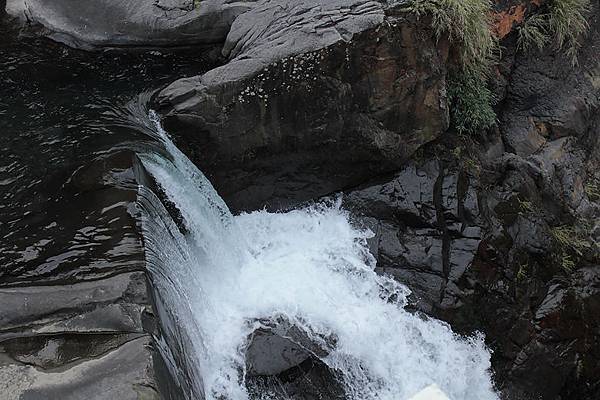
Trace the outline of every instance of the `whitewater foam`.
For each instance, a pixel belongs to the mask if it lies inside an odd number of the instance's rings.
[[[244,400],[250,398],[244,383],[246,338],[260,325],[259,319],[285,317],[328,351],[322,361],[341,378],[347,399],[404,400],[431,385],[436,385],[453,400],[490,400],[498,398],[493,389],[489,372],[490,356],[481,336],[462,338],[453,333],[447,324],[405,311],[409,290],[392,279],[375,273],[375,260],[369,251],[367,241],[373,235],[370,231],[354,226],[338,200],[284,213],[254,212],[233,217],[208,181],[174,145],[152,115],[158,135],[164,143],[168,157],[156,153],[139,155],[143,166],[160,187],[162,199],[179,210],[181,223],[175,224],[157,196],[144,187],[140,189],[144,214],[143,222],[149,268],[172,327],[166,334],[168,343],[183,348],[185,369],[192,370],[188,378],[193,380],[190,398]],[[325,337],[335,337],[335,341],[325,341]]]

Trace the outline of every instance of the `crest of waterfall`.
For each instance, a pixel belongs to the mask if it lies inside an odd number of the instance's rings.
[[[390,278],[374,273],[375,260],[368,250],[367,241],[373,233],[353,226],[338,200],[284,213],[256,212],[233,216],[206,178],[173,143],[161,127],[156,116],[150,113],[153,135],[163,143],[164,151],[139,154],[140,162],[155,184],[140,187],[139,195],[148,267],[159,298],[158,312],[164,326],[162,352],[190,399],[214,399],[243,400],[251,398],[276,398],[272,393],[250,394],[245,384],[246,368],[245,353],[251,333],[260,326],[260,320],[284,317],[326,351],[319,357],[341,382],[347,399],[404,400],[431,385],[436,385],[452,400],[497,400],[491,381],[489,353],[481,336],[461,337],[453,333],[447,324],[406,311],[408,289]]]

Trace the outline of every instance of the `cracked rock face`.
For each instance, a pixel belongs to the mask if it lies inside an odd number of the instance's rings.
[[[557,52],[548,49],[536,56],[514,53],[514,34],[507,35],[505,63],[511,65],[499,80],[504,82],[506,97],[499,111],[499,130],[489,132],[476,144],[474,140],[446,137],[424,147],[422,153],[392,176],[365,184],[345,196],[346,205],[375,233],[370,246],[377,257],[380,272],[392,275],[413,290],[412,306],[449,322],[455,330],[464,333],[483,331],[492,350],[492,362],[497,383],[505,399],[516,400],[596,399],[600,394],[598,379],[600,372],[600,294],[598,283],[600,268],[598,232],[600,224],[600,200],[594,190],[599,179],[600,161],[599,101],[598,12],[597,6],[590,16],[590,29],[579,54],[579,67],[573,67]],[[559,241],[555,235],[564,228],[567,236]]]
[[[448,170],[437,161],[428,161],[422,165],[409,164],[390,181],[351,192],[345,197],[346,206],[357,214],[367,218],[366,223],[375,233],[373,249],[378,258],[378,268],[380,272],[390,274],[413,289],[413,300],[420,310],[431,313],[438,308],[454,308],[460,306],[457,284],[473,260],[481,239],[481,231],[477,196],[473,187],[468,185],[468,178],[464,172]]]
[[[259,1],[254,8],[236,19],[224,47],[224,54],[230,58],[228,63],[201,76],[178,80],[158,94],[157,103],[167,130],[174,135],[177,143],[206,174],[233,209],[249,209],[267,204],[274,208],[317,197],[361,182],[376,175],[396,169],[420,146],[436,138],[448,127],[448,119],[445,90],[445,62],[447,50],[442,42],[436,44],[433,34],[424,23],[415,21],[393,8],[385,9],[381,3],[366,0],[328,1],[305,0],[301,1]]]
[[[206,0],[199,2],[191,0],[130,0],[126,1],[108,0],[89,1],[67,0],[7,0],[7,10],[10,15],[26,20],[28,24],[50,38],[76,48],[88,49],[134,47],[165,47],[199,45],[215,45],[223,42],[234,19],[239,15],[252,7],[254,1]]]

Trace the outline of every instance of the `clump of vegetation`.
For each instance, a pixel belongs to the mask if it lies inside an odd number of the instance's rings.
[[[594,181],[586,184],[584,188],[586,194],[591,201],[596,201],[600,200],[600,184]]]
[[[590,229],[582,222],[580,230],[573,226],[565,225],[558,226],[551,229],[551,233],[557,249],[558,262],[566,272],[570,272],[575,268],[576,262],[579,262],[585,258],[585,251],[591,249],[595,245],[587,239],[586,232]]]
[[[553,41],[558,49],[563,49],[571,61],[573,65],[577,65],[577,53],[581,45],[579,42],[580,37],[586,33],[589,28],[589,24],[586,17],[590,9],[590,0],[551,0],[542,12],[528,18],[519,30],[518,45],[522,50],[527,50],[533,47],[542,48]]]
[[[525,264],[520,264],[516,275],[516,278],[518,282],[524,282],[528,277],[528,272],[529,266],[526,262]]]
[[[524,21],[524,22],[518,31],[518,40],[517,44],[518,48],[528,52],[531,48],[543,49],[550,39],[548,32],[547,20],[544,15],[536,14]]]
[[[431,25],[439,39],[444,34],[448,35],[449,41],[461,42],[462,63],[469,68],[479,68],[493,58],[498,43],[491,33],[489,15],[491,5],[488,0],[411,0],[405,9],[419,17],[428,15],[432,18]]]
[[[590,247],[590,243],[582,237],[582,234],[572,226],[563,225],[555,227],[551,230],[553,238],[560,247],[567,250],[570,250],[577,255],[580,256],[582,255],[584,250]]]
[[[521,215],[530,214],[534,212],[533,205],[531,201],[525,200],[520,199],[522,198],[517,198],[518,203],[519,207],[519,215]]]
[[[479,176],[481,172],[481,167],[478,160],[470,155],[468,151],[465,150],[466,147],[463,145],[458,145],[452,149],[452,154],[456,160],[459,166],[460,166],[465,170],[471,173],[476,176]]]
[[[563,252],[560,256],[560,264],[562,269],[566,272],[572,272],[575,268],[575,263],[570,255]]]
[[[495,100],[493,94],[486,86],[491,67],[497,61],[498,43],[490,28],[490,11],[491,5],[489,0],[410,0],[405,9],[419,17],[427,15],[431,17],[431,25],[438,39],[443,35],[447,35],[450,41],[460,45],[460,59],[461,65],[459,69],[450,73],[448,81],[448,92],[451,105],[451,116],[452,124],[459,134],[474,133],[488,128],[495,124],[496,116],[492,107]]]
[[[459,134],[467,134],[488,129],[496,123],[496,115],[492,105],[496,102],[494,95],[486,85],[487,78],[484,74],[467,70],[455,72],[450,74],[448,81],[448,97],[452,106],[451,111],[451,118],[453,126]]]

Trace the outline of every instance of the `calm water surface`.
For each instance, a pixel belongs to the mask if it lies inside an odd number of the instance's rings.
[[[189,50],[167,53],[151,51],[124,54],[112,52],[90,53],[74,50],[45,39],[23,37],[15,28],[0,25],[0,286],[47,284],[54,281],[72,281],[95,278],[127,270],[141,268],[142,259],[138,229],[132,216],[134,212],[135,186],[131,170],[134,149],[148,139],[138,130],[124,122],[129,115],[125,105],[133,101],[146,102],[150,95],[139,97],[139,93],[148,93],[178,78],[197,74],[210,67],[201,50]]]

